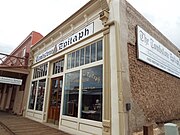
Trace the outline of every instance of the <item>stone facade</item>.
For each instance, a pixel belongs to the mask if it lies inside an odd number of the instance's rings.
[[[133,130],[137,130],[146,124],[150,123],[154,123],[165,122],[170,121],[174,119],[180,119],[180,101],[179,99],[180,95],[179,91],[180,85],[180,79],[161,70],[148,64],[137,59],[137,44],[136,27],[137,25],[145,29],[148,33],[162,44],[171,51],[178,56],[178,49],[164,36],[151,24],[141,15],[127,2],[126,15],[127,13],[128,31],[129,29],[128,36],[128,47],[129,61],[130,81],[131,91],[133,104],[132,113],[132,121],[130,122],[133,128]]]

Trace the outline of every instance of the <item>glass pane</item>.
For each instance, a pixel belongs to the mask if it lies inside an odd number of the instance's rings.
[[[83,47],[80,51],[80,65],[84,65],[84,49]]]
[[[101,60],[102,58],[102,40],[101,40],[97,42],[97,60]]]
[[[54,63],[53,66],[53,74],[55,74],[56,68],[55,70],[56,66],[56,63]]]
[[[96,60],[96,44],[94,42],[91,46],[91,62],[95,62]]]
[[[44,79],[39,81],[37,96],[36,106],[36,110],[41,111],[42,111],[43,107],[44,95],[45,88],[45,84],[46,80]]]
[[[64,99],[63,114],[66,115],[74,117],[77,117],[78,111],[78,105],[79,89],[79,83],[80,71],[76,71],[71,73],[66,74],[65,78],[64,95]]]
[[[67,69],[70,69],[71,67],[71,54],[72,53],[68,54],[67,59]]]
[[[61,72],[63,72],[64,66],[64,58],[61,62]]]
[[[31,109],[34,109],[34,106],[36,94],[37,85],[37,81],[33,82],[32,81],[31,87],[31,91],[29,101],[29,107],[27,108]]]
[[[79,57],[79,51],[80,50],[76,51],[76,59],[75,66],[78,67],[79,65],[79,60],[80,62]]]
[[[44,76],[48,75],[47,74],[47,63],[45,64],[43,64],[35,68],[34,67],[34,72],[33,79]],[[54,73],[54,70],[53,71]]]
[[[57,64],[57,73],[60,73],[60,68],[61,64],[60,66],[60,61],[58,61]]]
[[[52,87],[50,100],[50,104],[51,108],[53,105],[55,108],[56,104],[57,95],[58,87],[58,79],[54,79],[53,81],[52,79]]]
[[[47,74],[47,70],[48,64],[46,62],[45,67],[45,77]]]
[[[98,66],[86,69],[82,71],[82,103],[81,114],[81,118],[93,120],[100,121],[102,121],[102,98],[103,80],[103,72],[102,65]]]
[[[73,68],[75,64],[75,52],[72,53],[71,64],[71,68]]]
[[[90,46],[88,46],[84,49],[86,49],[85,54],[85,64],[88,64],[90,61]]]

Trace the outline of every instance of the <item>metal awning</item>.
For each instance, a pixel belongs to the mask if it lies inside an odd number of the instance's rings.
[[[29,74],[28,63],[28,53],[24,56],[26,57],[20,57],[6,54],[2,53],[0,53],[0,75],[5,75],[11,73]]]

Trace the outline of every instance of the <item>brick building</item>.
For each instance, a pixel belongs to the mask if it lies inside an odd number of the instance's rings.
[[[53,124],[63,131],[75,134],[89,135],[93,134],[116,135],[130,135],[134,131],[141,129],[145,125],[150,123],[154,124],[158,122],[164,122],[180,118],[179,94],[180,82],[180,62],[178,49],[149,22],[128,3],[124,0],[91,0],[79,10],[58,26],[42,39],[34,46],[31,47],[33,62],[31,66],[31,82],[26,113],[26,117],[42,122]]]
[[[30,47],[33,45],[42,38],[42,36],[39,32],[32,31],[13,52],[9,55],[1,53],[0,74],[0,110],[2,110],[10,112],[21,115],[23,112],[26,105],[27,92],[29,85],[28,79],[29,71],[28,63],[29,59]]]

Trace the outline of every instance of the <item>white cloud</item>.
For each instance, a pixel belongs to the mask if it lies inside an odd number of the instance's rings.
[[[40,33],[45,36],[47,34],[86,3],[90,0],[79,0],[78,2],[74,0],[64,0],[66,1],[58,0],[4,0],[0,2],[0,43],[0,52],[9,52],[9,49],[13,49],[17,46],[28,36],[30,32],[34,30]],[[180,1],[176,0],[170,0],[172,1],[166,0],[127,0],[141,13],[156,27],[170,40],[180,48],[180,12],[176,9],[179,9]],[[7,45],[4,47],[3,45]]]
[[[77,2],[78,1],[68,0],[63,1],[61,0],[6,0],[4,1],[0,1],[0,18],[1,16],[0,23],[0,41],[2,44],[0,44],[0,52],[2,52],[6,49],[9,47],[5,48],[2,47],[3,44],[10,44],[14,48],[20,44],[30,33],[32,30],[39,32],[44,36],[54,29],[56,27],[86,3],[90,0],[81,0]]]
[[[126,0],[129,2],[142,14],[160,31],[173,43],[179,48],[180,48],[180,11],[179,13],[177,9],[179,9],[180,1],[176,0],[137,0]]]

